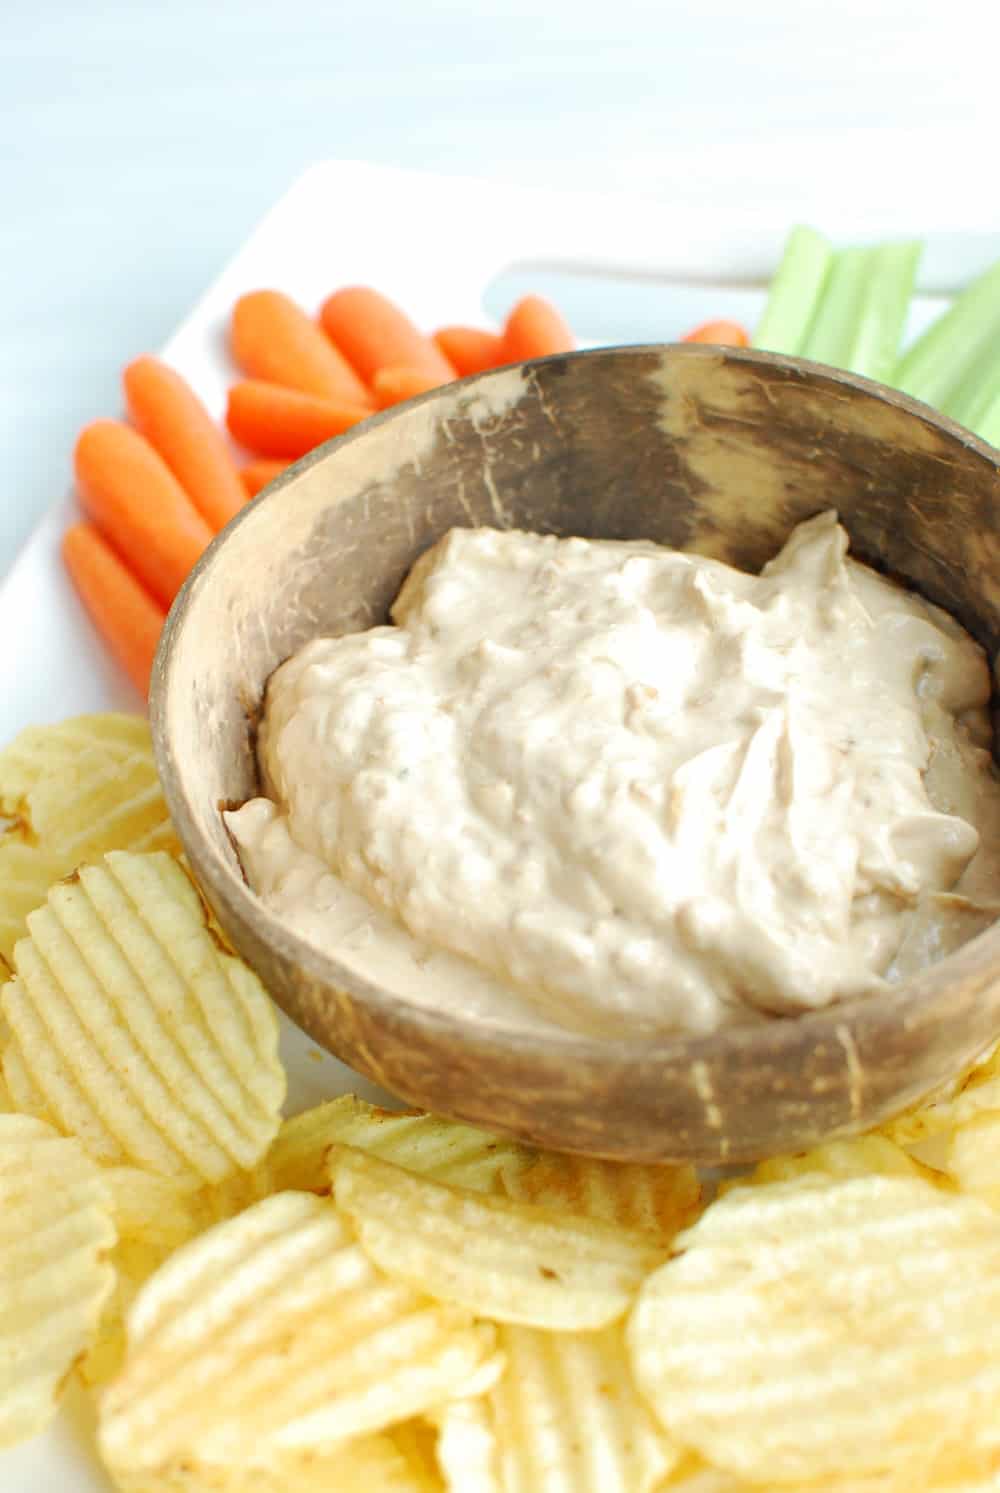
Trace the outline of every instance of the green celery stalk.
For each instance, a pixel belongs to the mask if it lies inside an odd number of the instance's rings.
[[[949,395],[943,406],[944,413],[994,445],[1000,445],[1000,356],[994,341],[979,349],[979,355],[972,360],[960,382]]]
[[[977,364],[999,362],[996,346],[1000,333],[1000,265],[999,261],[977,278],[922,334],[897,364],[892,381],[900,389],[951,414],[953,405],[967,402],[961,390],[971,382]]]
[[[752,346],[792,355],[799,352],[810,324],[833,258],[831,245],[820,233],[804,224],[793,228],[786,242],[782,258],[771,284],[767,303],[752,340]]]
[[[801,351],[803,356],[882,381],[892,380],[922,245],[915,241],[898,241],[871,247],[852,247],[836,254]]]

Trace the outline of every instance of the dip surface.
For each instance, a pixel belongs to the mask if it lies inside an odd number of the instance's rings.
[[[873,993],[950,951],[997,916],[1000,786],[988,751],[990,674],[983,652],[947,614],[847,558],[847,535],[829,512],[800,525],[759,577],[650,543],[594,541],[490,530],[454,530],[417,563],[392,610],[395,625],[309,644],[274,673],[258,750],[266,798],[226,815],[251,886],[298,932],[375,980],[420,1003],[464,1009],[509,1025],[553,1024],[610,1036],[640,1030],[694,1034]]]

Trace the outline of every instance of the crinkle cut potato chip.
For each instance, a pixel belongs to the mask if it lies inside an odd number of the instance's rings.
[[[343,1439],[380,1430],[460,1393],[495,1357],[495,1329],[384,1276],[371,1263],[330,1201],[305,1193],[284,1192],[267,1199],[204,1234],[174,1255],[140,1291],[127,1318],[128,1348],[123,1370],[107,1389],[100,1403],[99,1444],[105,1461],[119,1479],[180,1464],[212,1468],[238,1464],[273,1465],[279,1457],[317,1455]]]
[[[875,1176],[834,1179],[814,1174],[767,1186],[736,1188],[713,1204],[694,1227],[674,1241],[675,1256],[645,1282],[629,1321],[628,1338],[636,1380],[672,1439],[724,1470],[767,1485],[906,1474],[916,1486],[933,1448],[941,1459],[992,1455],[1000,1406],[1000,1359],[996,1348],[1000,1298],[1000,1220],[985,1205],[907,1177]]]
[[[552,1153],[539,1153],[529,1165],[503,1169],[502,1180],[510,1197],[649,1234],[667,1245],[679,1230],[691,1224],[700,1212],[702,1189],[695,1167],[618,1163]]]
[[[78,716],[53,724],[27,726],[0,753],[0,813],[16,817],[20,813],[30,792],[46,779],[64,777],[84,752],[96,748],[104,751],[109,758],[126,761],[137,752],[151,752],[151,736],[147,720],[141,715],[111,712]]]
[[[1000,1212],[1000,1111],[982,1113],[959,1127],[951,1137],[944,1161],[945,1169],[962,1191],[979,1197]]]
[[[685,1458],[656,1493],[775,1493],[778,1489],[782,1493],[1000,1493],[1000,1465],[995,1457],[988,1455],[965,1457],[943,1464],[930,1453],[927,1463],[919,1471],[913,1468],[870,1476],[841,1478],[803,1483],[750,1482],[708,1464],[698,1457]]]
[[[501,1171],[513,1173],[528,1164],[531,1154],[517,1143],[478,1128],[424,1113],[396,1113],[378,1108],[353,1095],[344,1095],[286,1120],[261,1166],[271,1190],[293,1189],[327,1193],[331,1185],[328,1154],[334,1144],[346,1144],[432,1178],[484,1192],[499,1192]]]
[[[443,1493],[441,1482],[430,1482],[413,1464],[392,1434],[376,1434],[355,1439],[319,1455],[286,1455],[270,1467],[176,1465],[156,1471],[122,1475],[115,1481],[120,1493]]]
[[[913,1145],[955,1129],[984,1113],[1000,1113],[1000,1042],[989,1049],[968,1069],[935,1094],[882,1126],[883,1131],[900,1145]]]
[[[40,1431],[54,1417],[61,1387],[77,1359],[87,1350],[115,1280],[107,1257],[115,1242],[110,1195],[99,1167],[86,1156],[79,1144],[31,1117],[9,1114],[0,1116],[0,1447],[12,1444]]]
[[[926,1181],[936,1186],[950,1187],[949,1179],[914,1159],[901,1147],[884,1135],[874,1133],[825,1143],[806,1152],[774,1157],[761,1162],[750,1172],[724,1182],[719,1190],[723,1194],[735,1188],[773,1184],[811,1174],[825,1176],[832,1179],[875,1175],[907,1177]]]
[[[646,1274],[662,1262],[665,1253],[648,1236],[596,1221],[432,1181],[357,1150],[336,1146],[331,1153],[334,1199],[352,1220],[363,1248],[383,1271],[437,1297],[497,1321],[564,1331],[582,1331],[604,1327],[625,1313]]]
[[[29,914],[43,904],[51,887],[76,866],[67,868],[65,858],[42,847],[27,842],[22,828],[18,826],[5,833],[0,833],[0,979],[8,978],[16,942],[27,934],[26,921]]]
[[[214,1182],[261,1159],[276,1133],[287,1081],[278,1056],[278,1023],[272,1003],[254,973],[237,958],[222,952],[205,918],[199,895],[181,867],[169,855],[116,852],[51,890],[46,904],[29,916],[30,936],[16,945],[14,978],[0,992],[0,1006],[11,1033],[2,1059],[5,1079],[17,1107],[75,1135],[96,1160]]]
[[[627,1362],[621,1325],[593,1333],[551,1333],[509,1326],[499,1329],[498,1341],[508,1366],[489,1395],[444,1406],[435,1416],[440,1431],[438,1455],[449,1493],[624,1493],[656,1493],[679,1457],[637,1394]]]
[[[101,1172],[108,1187],[118,1242],[110,1257],[115,1271],[115,1291],[106,1303],[96,1337],[78,1369],[82,1383],[92,1388],[108,1381],[119,1370],[125,1354],[125,1315],[141,1287],[175,1250],[215,1222],[212,1194],[194,1186],[190,1178],[163,1177],[131,1167],[107,1167]]]
[[[52,883],[112,850],[179,852],[179,846],[162,795],[152,753],[148,724],[140,717],[111,715],[82,717],[53,726],[28,728],[0,753],[0,803],[4,815],[14,821],[0,837],[0,953],[9,963],[16,940],[24,935],[26,915],[43,902]]]

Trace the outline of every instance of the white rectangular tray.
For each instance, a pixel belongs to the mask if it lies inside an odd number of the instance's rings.
[[[528,283],[548,286],[559,273],[579,315],[570,315],[586,341],[671,340],[700,320],[723,314],[755,319],[787,231],[802,210],[791,172],[781,192],[771,189],[762,202],[736,161],[726,189],[706,192],[704,174],[682,159],[658,178],[659,199],[551,193],[346,162],[327,162],[309,169],[273,209],[167,344],[162,355],[187,377],[214,413],[222,415],[227,385],[235,375],[224,345],[228,314],[238,294],[264,286],[284,289],[310,309],[339,284],[369,282],[394,298],[424,327],[466,321],[485,325],[484,296],[500,275],[513,272]],[[74,506],[68,498],[42,521],[0,588],[0,634],[5,640],[0,715],[0,744],[25,725],[107,708],[141,709],[141,702],[107,657],[64,576],[58,553],[60,537]],[[935,292],[951,288],[1000,253],[1000,234],[984,232],[979,224],[916,220],[912,206],[860,228],[856,217],[832,204],[830,215],[817,225],[833,235],[877,237],[916,231],[927,234],[929,245],[911,332],[941,304]],[[56,1427],[33,1442],[0,1454],[0,1491],[8,1493],[105,1493],[109,1486],[89,1448],[82,1399],[72,1393]],[[293,1110],[348,1089],[374,1096],[375,1091],[338,1061],[320,1052],[286,1021],[282,1038]]]

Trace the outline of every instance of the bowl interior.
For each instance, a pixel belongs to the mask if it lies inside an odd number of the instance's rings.
[[[1000,640],[1000,531],[996,461],[989,448],[921,406],[856,378],[770,354],[672,346],[598,350],[493,372],[452,385],[375,418],[301,462],[230,524],[198,565],[170,616],[155,670],[151,702],[156,746],[167,797],[187,852],[224,926],[282,1003],[316,1038],[404,1097],[482,1121],[484,1106],[468,1090],[490,1091],[493,1122],[552,1144],[555,1123],[563,1127],[555,1143],[605,1154],[759,1154],[801,1138],[865,1123],[939,1082],[951,1066],[981,1049],[1000,1022],[994,930],[891,996],[859,1007],[692,1042],[616,1044],[614,1054],[568,1036],[537,1061],[552,1064],[564,1096],[545,1125],[531,1118],[542,1073],[530,1069],[530,1046],[463,1028],[460,1015],[414,1013],[285,932],[247,890],[219,811],[257,791],[254,731],[268,677],[303,641],[381,623],[413,560],[452,526],[489,525],[587,537],[646,538],[756,569],[776,552],[795,523],[826,508],[837,508],[858,558],[885,570],[953,613],[994,657]],[[716,1075],[756,1064],[757,1088],[721,1114],[690,1076],[691,1063],[709,1063],[708,1089],[716,1090]],[[636,1063],[661,1090],[665,1077],[684,1078],[687,1108],[635,1098]],[[560,1080],[559,1065],[585,1069],[601,1087],[602,1114],[588,1126],[572,1116],[591,1079]],[[787,1069],[832,1042],[819,1067],[792,1082]],[[885,1034],[905,1019],[909,1035],[903,1049],[885,1051]],[[942,1036],[938,1008],[948,995],[955,1019]],[[641,1141],[642,1126],[660,1125],[660,1141]],[[873,1064],[859,1099],[857,1064]],[[849,1032],[852,1052],[831,1035],[838,1026]],[[483,1062],[504,1075],[484,1086]]]

